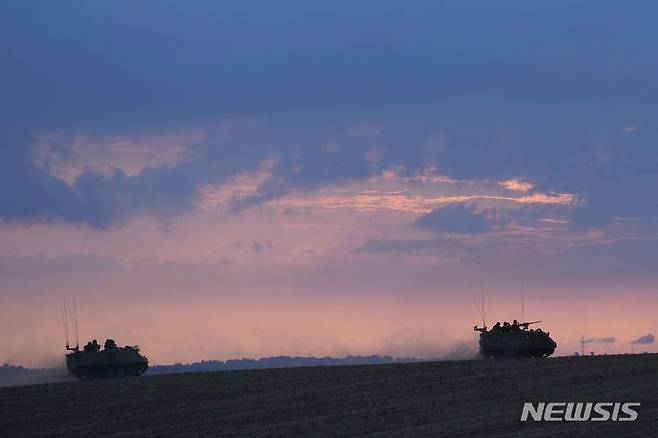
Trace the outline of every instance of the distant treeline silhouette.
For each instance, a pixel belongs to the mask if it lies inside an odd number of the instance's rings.
[[[48,383],[73,379],[64,368],[57,369],[53,368],[41,369],[33,369],[20,366],[10,365],[5,363],[0,368],[0,387],[7,386],[31,384]]]
[[[150,375],[197,372],[274,368],[282,368],[316,366],[361,365],[384,364],[408,362],[413,362],[418,360],[413,358],[396,358],[387,355],[383,356],[375,355],[369,356],[348,356],[343,358],[321,357],[298,357],[284,356],[268,357],[257,359],[231,359],[226,361],[216,360],[206,360],[189,364],[157,365],[151,366],[145,374]]]
[[[152,365],[144,375],[153,375],[234,370],[320,366],[357,365],[388,364],[421,361],[414,358],[396,358],[386,355],[382,356],[376,355],[370,356],[348,356],[343,358],[321,357],[298,357],[284,356],[268,357],[257,359],[232,359],[224,361],[218,360],[205,360],[188,364],[177,363],[170,365]],[[0,387],[5,386],[46,383],[75,380],[68,372],[62,363],[62,368],[50,368],[36,369],[15,365],[3,364],[0,368]]]

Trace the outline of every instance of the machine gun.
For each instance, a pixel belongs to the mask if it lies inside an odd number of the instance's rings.
[[[532,322],[527,322],[519,323],[518,326],[520,327],[522,327],[527,330],[529,325],[539,323],[543,321],[530,321]]]

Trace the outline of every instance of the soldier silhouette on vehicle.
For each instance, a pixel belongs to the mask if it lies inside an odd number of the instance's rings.
[[[114,349],[117,347],[115,341],[112,339],[108,339],[105,341],[104,348],[105,350]]]

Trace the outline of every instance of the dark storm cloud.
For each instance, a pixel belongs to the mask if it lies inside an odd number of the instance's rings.
[[[84,172],[75,182],[73,186],[69,186],[63,181],[50,175],[43,169],[37,167],[32,163],[29,148],[10,146],[0,153],[0,214],[0,218],[10,221],[31,219],[62,220],[74,222],[85,222],[96,227],[104,227],[135,212],[140,208],[149,208],[164,213],[170,213],[179,211],[191,202],[198,182],[206,180],[204,174],[205,169],[200,163],[189,162],[173,167],[164,167],[157,169],[148,168],[134,176],[129,176],[119,170],[107,175],[91,171]]]
[[[631,344],[639,344],[643,345],[652,344],[655,342],[655,338],[653,334],[648,334],[643,336],[642,336],[632,341],[631,340]]]
[[[2,29],[6,79],[13,83],[3,104],[12,109],[15,117],[74,120],[80,116],[97,122],[100,115],[129,122],[132,118],[187,117],[268,110],[285,103],[308,108],[318,105],[353,105],[374,100],[398,105],[435,97],[485,93],[532,100],[579,99],[605,97],[635,97],[655,101],[658,92],[653,81],[658,65],[652,54],[655,31],[651,18],[658,9],[651,1],[627,5],[586,1],[577,3],[525,4],[519,2],[493,1],[416,2],[413,6],[398,0],[337,1],[330,4],[292,0],[274,3],[262,0],[248,1],[137,1],[119,5],[89,2],[41,2],[38,6],[16,1],[3,2]]]
[[[40,169],[36,168],[32,162],[29,148],[23,143],[25,140],[19,136],[0,135],[0,201],[0,218],[11,220],[30,218],[45,216],[53,216],[67,220],[75,219],[79,206],[79,200],[71,191],[65,182],[50,175]]]
[[[155,168],[147,167],[138,174],[129,175],[118,169],[109,174],[86,169],[70,187],[63,181],[48,174],[47,170],[36,166],[33,161],[29,140],[24,138],[3,142],[4,149],[0,150],[0,218],[10,221],[35,219],[58,220],[87,223],[95,227],[104,228],[133,214],[141,209],[149,209],[160,215],[176,214],[191,208],[201,185],[221,182],[242,171],[256,170],[263,161],[273,156],[280,162],[273,170],[273,175],[251,196],[229,201],[229,209],[235,213],[286,193],[289,188],[299,186],[310,188],[342,178],[367,176],[369,171],[365,156],[368,146],[367,142],[360,142],[345,132],[322,138],[342,139],[340,149],[329,156],[323,151],[324,143],[319,139],[309,140],[309,133],[289,125],[248,124],[229,136],[219,133],[217,128],[210,128],[205,140],[189,146],[190,158],[175,165]]]
[[[569,191],[583,196],[573,220],[576,226],[606,225],[617,216],[649,217],[658,215],[656,145],[658,141],[658,59],[652,55],[658,31],[653,22],[658,6],[650,1],[621,4],[591,1],[538,4],[502,1],[407,2],[387,0],[320,3],[304,1],[201,1],[191,3],[179,1],[137,1],[121,4],[89,2],[3,2],[0,6],[0,44],[2,96],[0,103],[0,219],[9,220],[48,218],[107,226],[145,207],[166,215],[190,208],[198,186],[256,167],[260,161],[274,155],[281,161],[273,176],[252,199],[234,203],[234,212],[282,194],[291,186],[311,187],[346,177],[362,177],[387,167],[401,165],[410,172],[433,163],[444,174],[461,178],[498,179],[520,177],[535,183],[542,190]],[[150,169],[136,175],[85,173],[71,188],[31,164],[31,138],[39,132],[83,130],[91,135],[193,125],[212,119],[245,116],[266,118],[269,127],[222,143],[211,135],[203,145],[194,145],[193,159],[170,168]],[[366,122],[376,127],[361,134],[351,131],[354,122]],[[332,141],[338,147],[329,155],[324,147]]]

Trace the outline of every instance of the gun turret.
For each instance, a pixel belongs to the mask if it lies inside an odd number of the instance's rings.
[[[473,327],[474,331],[482,332],[486,332],[487,331],[486,326],[480,327],[478,327],[477,325]]]

